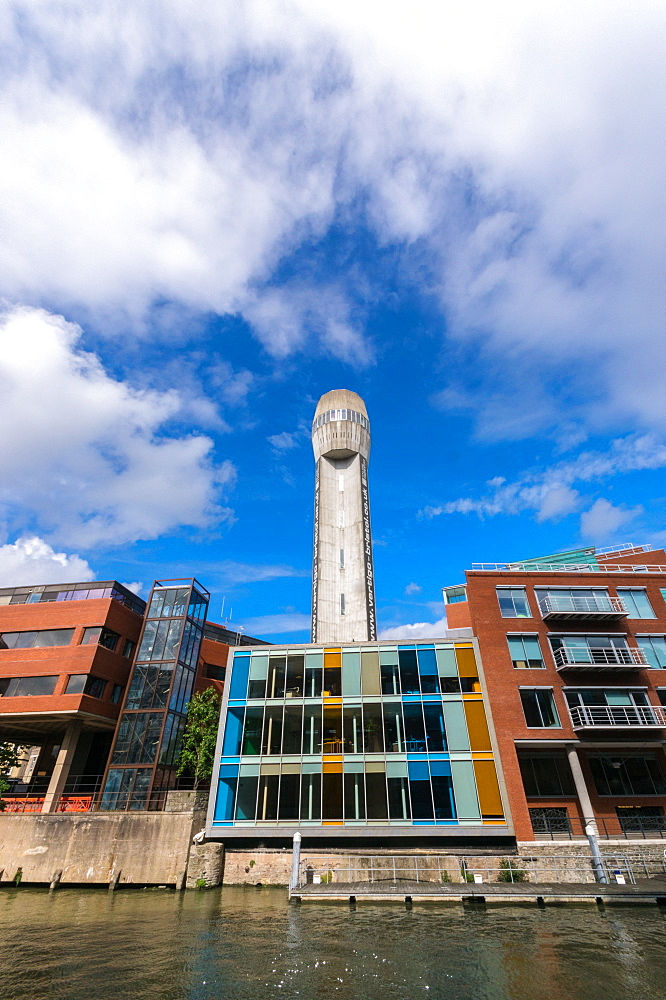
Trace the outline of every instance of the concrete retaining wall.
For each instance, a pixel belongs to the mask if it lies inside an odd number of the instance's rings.
[[[0,878],[5,882],[14,880],[19,872],[22,883],[51,883],[54,879],[64,884],[108,884],[118,879],[118,885],[172,885],[180,888],[203,878],[207,884],[220,884],[223,853],[222,845],[206,845],[193,851],[192,861],[197,873],[189,880],[187,872],[193,837],[204,825],[205,796],[191,792],[170,793],[166,811],[158,813],[22,814],[0,814]]]

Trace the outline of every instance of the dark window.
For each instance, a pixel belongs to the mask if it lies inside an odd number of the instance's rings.
[[[104,679],[89,674],[84,689],[84,694],[99,699],[103,698],[107,683]]]
[[[658,832],[663,833],[666,829],[666,821],[663,808],[659,806],[617,806],[616,811],[623,833],[636,833],[641,834]]]
[[[70,675],[68,680],[65,693],[68,694],[85,694],[97,698],[102,698],[106,687],[106,680],[92,675],[84,674]]]
[[[128,658],[132,656],[136,643],[130,639],[126,639],[123,645],[122,652],[122,656]]]
[[[561,727],[554,701],[552,689],[544,688],[521,689],[520,694],[527,726],[531,728],[546,728]]]
[[[81,644],[99,644],[112,651],[115,650],[120,638],[119,634],[108,628],[101,626],[89,627],[85,629]]]
[[[53,695],[58,678],[57,676],[35,676],[12,678],[3,678],[0,682],[0,696],[9,697],[42,696]]]
[[[533,756],[520,756],[519,761],[526,796],[536,796],[534,797],[567,796],[576,794],[568,762],[564,756],[555,756],[535,755]]]
[[[547,807],[545,808],[530,808],[529,811],[534,834],[536,835],[543,834],[551,835],[556,834],[563,834],[568,837],[570,833],[570,827],[567,815],[567,811],[565,807]]]
[[[10,632],[0,633],[0,649],[27,648],[38,648],[64,646],[69,644],[74,634],[74,628],[69,629],[63,629],[17,632]]]
[[[87,676],[86,674],[77,674],[75,675],[71,675],[68,679],[65,691],[66,694],[79,694],[83,693]]]
[[[118,684],[114,684],[112,690],[110,699],[111,703],[115,704],[119,704],[121,700],[124,689],[122,685]]]
[[[606,756],[590,756],[589,761],[598,795],[657,795],[666,794],[666,782],[656,756],[633,756],[618,754],[610,754]]]
[[[481,689],[478,677],[460,677],[460,690],[464,693],[480,693]]]
[[[221,666],[212,664],[204,663],[204,676],[211,679],[223,682],[225,680],[226,670],[226,666]]]

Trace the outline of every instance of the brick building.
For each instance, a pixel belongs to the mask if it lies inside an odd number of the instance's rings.
[[[476,564],[466,575],[466,584],[444,588],[449,628],[471,629],[479,644],[486,684],[517,841],[581,836],[592,819],[601,837],[664,835],[666,798],[666,552],[645,547],[624,546],[607,553],[590,548],[508,564]]]
[[[54,811],[86,811],[97,806],[101,784],[131,683],[136,674],[140,639],[145,630],[147,603],[115,581],[30,586],[0,589],[0,741],[16,742],[33,748],[4,799],[7,810]],[[192,668],[193,682],[181,707],[181,716],[191,693],[212,685],[222,692],[229,648],[248,642],[259,643],[202,618]],[[146,747],[143,754],[157,753],[157,748]]]

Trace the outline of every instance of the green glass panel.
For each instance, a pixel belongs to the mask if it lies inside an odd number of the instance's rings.
[[[443,706],[446,732],[449,750],[453,752],[469,751],[470,746],[463,706],[462,701],[444,701]]]
[[[480,819],[480,814],[472,761],[451,761],[451,768],[458,819]]]

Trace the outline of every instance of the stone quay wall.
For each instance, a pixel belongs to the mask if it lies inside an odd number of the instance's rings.
[[[223,845],[215,843],[193,844],[192,839],[204,826],[207,794],[191,792],[171,792],[164,812],[92,813],[78,814],[0,813],[0,883],[107,885],[115,888],[127,885],[165,885],[179,888],[220,884],[224,852]]]

